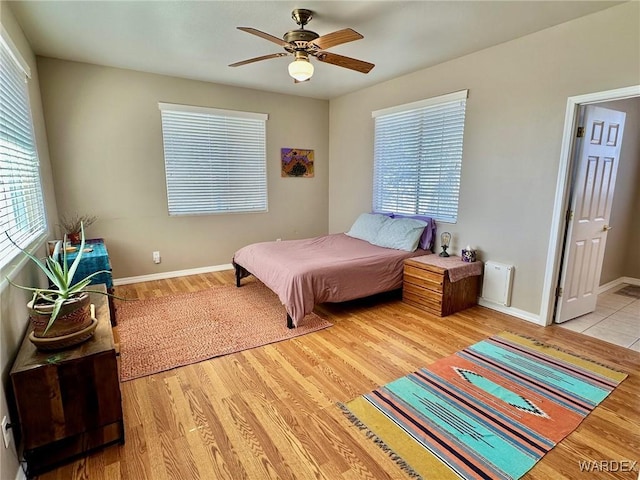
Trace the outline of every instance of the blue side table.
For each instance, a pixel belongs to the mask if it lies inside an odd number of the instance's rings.
[[[93,277],[90,285],[101,284],[105,284],[108,293],[114,294],[113,281],[111,270],[112,270],[108,253],[103,239],[99,238],[97,239],[89,239],[85,241],[85,249],[92,249],[89,252],[85,251],[82,256],[80,263],[74,275],[73,280],[74,283],[91,274],[103,270],[107,271]],[[109,296],[108,300],[112,326],[116,326],[115,306],[113,301],[113,297]],[[67,253],[67,264],[70,266],[77,256],[78,252]]]

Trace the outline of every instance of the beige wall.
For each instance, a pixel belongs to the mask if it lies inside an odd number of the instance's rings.
[[[327,233],[328,205],[328,102],[126,70],[39,57],[38,64],[59,211],[63,214],[73,212],[96,214],[100,219],[88,229],[88,236],[105,238],[112,262],[114,277],[120,278],[218,265],[231,263],[234,251],[251,242],[316,236]],[[160,113],[158,102],[174,103],[267,113],[267,148],[269,213],[168,217]],[[315,149],[315,178],[280,178],[280,151],[282,147]],[[152,262],[153,250],[161,251],[162,263],[157,265]]]
[[[15,283],[33,285],[42,284],[43,280],[30,265],[14,268],[19,265],[17,261],[3,270],[0,275],[0,418],[7,415],[10,421],[17,421],[16,415],[8,406],[11,402],[11,396],[4,393],[11,391],[9,373],[19,346],[26,331],[28,314],[26,308],[26,303],[30,298],[29,293],[8,286],[3,276],[10,272]],[[43,182],[44,197],[49,218],[56,218],[57,214],[48,151],[39,87],[38,71],[35,58],[31,49],[12,13],[5,2],[0,2],[0,21],[31,70],[31,78],[29,82],[29,92],[35,133],[41,167],[41,175]],[[19,466],[14,441],[8,450],[0,446],[0,479],[15,479]],[[42,246],[34,245],[33,248],[40,248],[40,254],[45,253]]]
[[[610,224],[614,228],[608,232],[604,259],[600,282],[601,285],[614,281],[622,277],[628,277],[640,279],[640,261],[633,260],[640,257],[640,253],[635,253],[640,242],[640,218],[637,200],[640,196],[640,97],[621,101],[598,104],[598,106],[625,112],[626,116],[622,147],[616,180],[614,198],[610,220]]]
[[[640,209],[640,188],[636,188],[636,195],[632,210],[633,211],[634,221],[629,233],[629,239],[627,243],[627,261],[626,265],[625,276],[631,277],[636,279],[640,278],[640,254],[637,252],[640,245],[640,221],[638,220]],[[640,185],[640,171],[636,179],[636,185]]]
[[[458,221],[454,224],[439,224],[439,230],[453,233],[453,252],[470,243],[479,249],[481,258],[515,265],[512,307],[537,315],[540,311],[567,98],[571,96],[640,84],[639,2],[631,2],[445,63],[331,100],[330,123],[329,232],[345,231],[360,213],[371,210],[373,142],[371,111],[469,88]]]

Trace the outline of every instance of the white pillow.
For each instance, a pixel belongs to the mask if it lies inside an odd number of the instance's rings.
[[[424,221],[406,218],[393,218],[381,225],[374,240],[369,243],[383,247],[390,248],[412,252],[416,250],[422,234],[427,225]]]
[[[364,240],[370,243],[374,244],[378,231],[382,228],[384,224],[393,220],[389,217],[384,215],[363,213],[356,220],[346,235],[356,238]]]

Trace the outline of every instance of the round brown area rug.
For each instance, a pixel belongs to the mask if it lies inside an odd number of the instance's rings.
[[[121,382],[220,356],[292,338],[326,328],[333,325],[313,313],[306,316],[295,329],[286,328],[286,311],[276,295],[260,282],[254,281],[240,287],[230,286],[218,286],[201,291],[128,302],[118,302],[118,331],[120,339]]]

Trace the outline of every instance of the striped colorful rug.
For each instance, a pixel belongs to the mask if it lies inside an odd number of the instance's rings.
[[[452,355],[340,406],[354,424],[366,431],[368,436],[387,452],[412,478],[465,479],[518,479],[559,442],[579,425],[581,421],[625,379],[627,375],[531,339],[504,332]]]

